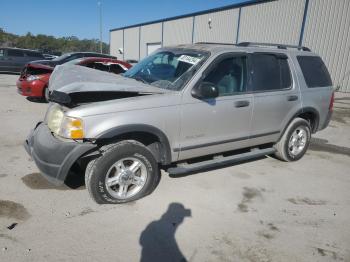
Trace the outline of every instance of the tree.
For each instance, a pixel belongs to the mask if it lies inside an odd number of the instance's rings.
[[[80,40],[77,36],[72,36],[56,38],[56,37],[43,34],[34,35],[29,32],[25,35],[21,36],[5,32],[4,28],[0,28],[0,46],[33,49],[39,50],[46,53],[59,52],[65,53],[66,52],[82,51],[99,52],[99,39],[86,39]],[[103,42],[103,53],[109,53],[109,45]]]

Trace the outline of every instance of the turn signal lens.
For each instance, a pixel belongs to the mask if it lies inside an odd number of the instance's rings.
[[[71,130],[70,133],[71,138],[74,139],[82,139],[84,136],[83,130]]]
[[[65,116],[62,122],[60,130],[59,135],[66,138],[75,139],[82,139],[84,138],[84,134],[83,121],[81,120],[82,119]]]

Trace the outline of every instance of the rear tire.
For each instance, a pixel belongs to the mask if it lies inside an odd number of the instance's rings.
[[[281,138],[274,146],[276,150],[275,156],[279,159],[283,161],[291,162],[292,161],[296,161],[302,158],[307,150],[310,142],[311,136],[311,128],[309,122],[304,119],[300,118],[295,118],[289,125]]]
[[[99,204],[115,204],[124,203],[136,200],[149,194],[154,190],[158,183],[160,176],[158,165],[152,153],[142,144],[136,141],[131,140],[127,140],[101,147],[102,156],[89,162],[86,169],[85,176],[85,183],[91,197]]]

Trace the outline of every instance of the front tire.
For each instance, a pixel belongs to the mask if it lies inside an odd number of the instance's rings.
[[[311,137],[311,128],[309,122],[304,119],[300,118],[295,118],[288,126],[280,140],[274,146],[276,150],[275,156],[279,159],[287,162],[296,161],[302,158],[308,149]]]
[[[136,200],[149,194],[154,190],[158,183],[160,176],[158,165],[152,153],[142,144],[136,141],[128,140],[105,146],[101,148],[102,156],[91,161],[86,168],[85,177],[86,186],[92,198],[99,204],[115,204],[124,203]]]
[[[47,86],[46,88],[45,86],[44,90],[43,94],[44,92],[43,96],[46,102],[48,103],[49,101],[49,96],[50,92]]]

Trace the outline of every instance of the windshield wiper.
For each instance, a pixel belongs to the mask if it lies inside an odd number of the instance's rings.
[[[131,78],[144,83],[147,84],[149,84],[147,81],[142,78],[138,76],[133,76],[135,77],[129,77]]]

